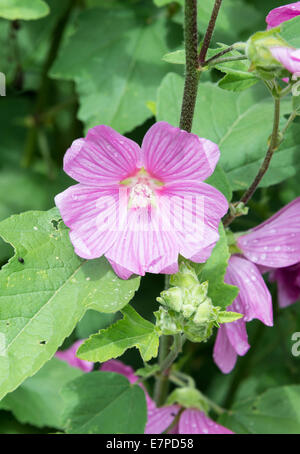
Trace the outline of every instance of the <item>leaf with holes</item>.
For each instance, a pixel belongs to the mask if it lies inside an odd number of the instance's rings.
[[[87,261],[80,258],[74,253],[68,234],[68,230],[60,220],[58,210],[54,209],[47,212],[29,212],[12,217],[0,223],[0,235],[15,248],[15,256],[0,270],[0,399],[7,393],[15,389],[24,379],[38,371],[43,364],[51,358],[63,341],[73,330],[77,323],[88,309],[94,309],[101,312],[112,313],[121,309],[130,301],[139,285],[139,277],[126,280],[118,279],[105,258]]]

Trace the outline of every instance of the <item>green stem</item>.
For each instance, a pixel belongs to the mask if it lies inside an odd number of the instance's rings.
[[[156,379],[154,391],[154,399],[157,405],[159,406],[163,404],[167,395],[169,386],[168,374],[160,373]],[[159,355],[159,364],[161,365],[167,356],[169,351],[171,338],[170,336],[161,336],[160,340]]]
[[[222,2],[222,0],[215,0],[215,2],[210,20],[206,33],[204,37],[202,46],[200,51],[199,60],[200,66],[203,66],[206,56],[211,40],[215,26],[218,15]]]
[[[210,66],[212,66],[216,64],[219,64],[233,61],[246,60],[247,58],[247,57],[243,55],[238,55],[240,56],[233,56],[222,58],[213,59],[211,63],[210,62]],[[207,64],[206,62],[205,64]]]
[[[184,35],[185,41],[186,63],[185,71],[186,69],[184,90],[181,113],[180,124],[180,128],[189,132],[191,132],[197,94],[199,76],[198,63],[198,41],[197,18],[197,0],[185,0],[185,24]]]
[[[282,136],[284,136],[284,135],[297,116],[299,111],[295,110],[290,115],[286,123],[281,132]]]
[[[212,61],[221,57],[227,53],[233,51],[234,49],[234,45],[233,45],[221,51],[215,55],[208,59],[204,62],[203,66],[206,66],[212,62]]]
[[[238,203],[247,204],[255,192],[258,186],[268,169],[273,155],[279,144],[279,132],[280,110],[280,98],[274,98],[274,111],[273,128],[269,146],[266,155],[262,164],[257,174],[249,188],[245,192]],[[236,217],[233,213],[227,216],[224,221],[224,226],[227,228]]]

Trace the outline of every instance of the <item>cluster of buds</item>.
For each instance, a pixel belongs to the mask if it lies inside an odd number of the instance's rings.
[[[188,262],[181,262],[179,272],[174,275],[170,278],[171,287],[161,293],[157,300],[161,305],[160,309],[155,313],[157,327],[158,327],[162,334],[171,335],[182,333],[192,342],[201,342],[207,340],[211,335],[214,327],[219,327],[219,324],[233,321],[242,317],[242,315],[234,312],[223,311],[220,307],[214,306],[211,299],[208,295],[208,281],[200,283],[194,268]]]

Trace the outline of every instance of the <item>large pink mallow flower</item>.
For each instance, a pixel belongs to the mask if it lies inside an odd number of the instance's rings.
[[[266,18],[266,21],[268,25],[267,28],[268,29],[279,26],[282,23],[291,19],[292,19],[297,16],[300,15],[300,2],[297,2],[285,5],[276,8],[270,11]]]
[[[228,429],[216,423],[205,415],[205,413],[198,410],[188,409],[183,411],[177,424],[171,429],[169,433],[175,434],[229,434],[233,433]],[[144,389],[147,406],[147,422],[145,430],[145,434],[160,434],[167,430],[171,426],[176,416],[180,410],[180,406],[176,405],[171,405],[158,408],[145,389],[142,384],[138,384]],[[67,350],[57,352],[56,356],[60,359],[67,362],[70,366],[79,368],[85,372],[90,372],[93,368],[93,363],[76,359],[76,352],[83,341],[79,340]],[[118,373],[126,377],[132,384],[138,382],[138,377],[130,366],[124,364],[120,361],[116,360],[110,360],[102,364],[101,371]]]
[[[272,301],[270,293],[262,277],[261,272],[271,271],[271,279],[277,280],[279,292],[279,302],[282,307],[296,301],[300,295],[300,196],[283,208],[269,219],[246,234],[239,237],[237,241],[238,246],[244,256],[234,255],[230,258],[225,280],[229,284],[236,285],[239,289],[239,295],[228,309],[245,314],[242,319],[223,325],[219,328],[214,349],[214,360],[223,373],[228,373],[233,369],[238,355],[242,356],[246,354],[249,348],[245,323],[255,318],[260,319],[266,326],[272,326]]]
[[[291,74],[298,76],[300,76],[300,49],[296,49],[288,47],[271,47],[270,50],[274,58],[280,62]]]
[[[246,354],[250,347],[246,329],[246,323],[256,318],[268,326],[273,326],[272,298],[259,270],[255,264],[237,254],[230,257],[224,281],[239,288],[239,293],[237,297],[227,309],[228,310],[244,314],[243,318],[230,323],[222,324],[218,330],[213,353],[214,361],[223,373],[229,373],[234,367],[238,356],[242,356]]]
[[[164,122],[158,122],[150,128],[144,138],[141,148],[133,141],[119,134],[108,126],[97,126],[89,130],[86,138],[77,139],[67,151],[64,158],[64,171],[79,183],[56,196],[55,201],[65,223],[70,229],[70,238],[78,255],[87,259],[94,259],[103,255],[108,259],[116,273],[122,278],[126,279],[133,273],[144,276],[145,272],[173,274],[178,270],[178,253],[195,262],[205,262],[218,239],[218,225],[228,208],[227,200],[218,190],[204,182],[213,172],[220,155],[218,146],[210,141],[174,127]]]

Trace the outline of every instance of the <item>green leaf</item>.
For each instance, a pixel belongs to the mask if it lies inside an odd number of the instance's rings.
[[[83,12],[80,16],[78,28],[63,48],[51,71],[53,77],[71,80],[75,80],[80,100],[79,118],[84,122],[86,129],[99,124],[108,124],[119,132],[129,131],[153,115],[146,104],[155,98],[156,88],[167,71],[169,67],[166,63],[162,61],[162,57],[167,51],[165,18],[154,15],[159,12],[154,8],[155,14],[142,6],[132,9],[121,7],[108,10],[99,8]]]
[[[62,393],[67,408],[65,416],[66,424],[66,432],[72,434],[132,434],[143,433],[147,417],[146,403],[144,391],[137,385],[131,385],[125,377],[117,373],[95,371],[84,375],[67,384]]]
[[[184,65],[186,57],[185,56],[185,50],[179,50],[172,52],[168,53],[163,56],[163,60],[169,63],[176,64],[180,64]]]
[[[237,320],[243,317],[244,315],[242,314],[230,311],[223,311],[219,313],[218,320],[219,323],[229,323]]]
[[[62,387],[68,382],[83,374],[83,372],[76,368],[70,366],[66,363],[56,358],[52,358],[49,362],[47,362],[39,372],[27,380],[13,392],[8,394],[0,403],[0,407],[11,410],[15,417],[22,423],[28,423],[40,427],[47,426],[62,429],[63,425],[62,417],[64,409],[64,403],[59,394]]]
[[[26,20],[38,19],[45,16],[50,13],[49,7],[45,1],[39,0],[0,0],[0,17],[11,20],[15,20],[19,19]]]
[[[1,289],[0,304],[1,313],[0,328],[0,398],[17,387],[24,379],[38,371],[43,364],[51,358],[63,341],[72,331],[88,308],[109,313],[118,311],[130,301],[139,285],[139,278],[124,280],[118,278],[104,258],[87,261],[80,258],[74,253],[73,247],[69,239],[68,230],[60,220],[58,210],[54,209],[47,212],[29,212],[12,217],[0,223],[0,235],[15,248],[15,256],[0,270],[0,285]],[[24,263],[20,263],[19,258],[23,259]]]
[[[257,85],[242,92],[232,92],[220,89],[217,85],[210,83],[200,83],[198,93],[192,132],[211,140],[219,145],[221,152],[220,164],[226,173],[233,190],[244,189],[249,186],[257,172],[266,153],[268,139],[272,131],[273,113],[273,101],[267,90],[263,86]],[[288,132],[287,137],[273,157],[269,170],[263,179],[260,186],[264,187],[281,182],[289,176],[295,174],[295,165],[299,165],[299,154],[295,152],[299,144],[299,136],[297,132],[292,135],[292,127]],[[175,126],[179,123],[181,104],[181,98],[183,91],[183,78],[170,72],[164,79],[158,90],[157,109],[157,119],[167,121]],[[291,111],[290,99],[281,101],[281,126],[287,121],[282,117]]]
[[[99,329],[103,329],[110,325],[114,320],[117,314],[111,313],[101,313],[94,310],[88,310],[83,317],[79,322],[76,327],[76,336],[80,339],[84,339],[95,333],[99,331]]]
[[[10,412],[6,411],[0,411],[0,434],[41,434],[46,434],[50,431],[47,428],[43,429],[39,429],[35,427],[29,425],[25,425],[18,422]]]
[[[217,164],[217,165],[214,172],[206,181],[206,183],[210,184],[216,188],[224,194],[228,201],[231,201],[232,197],[232,189],[230,185],[229,181],[225,173],[220,164]]]
[[[238,288],[234,286],[224,283],[224,278],[230,256],[225,231],[221,222],[219,227],[220,239],[214,248],[210,257],[204,266],[200,270],[199,278],[202,282],[209,281],[208,292],[208,296],[211,298],[214,305],[225,309],[229,305],[231,304],[238,294]]]
[[[300,48],[300,38],[299,33],[300,21],[300,17],[298,16],[288,21],[286,21],[281,24],[281,28],[280,35],[292,46],[296,48]]]
[[[129,305],[122,309],[123,318],[104,330],[100,330],[99,333],[93,335],[82,344],[77,352],[77,356],[82,359],[94,362],[104,362],[112,358],[116,358],[122,355],[128,348],[137,347],[144,361],[148,361],[152,358],[157,356],[158,351],[159,337],[154,324],[144,319]]]
[[[220,81],[218,85],[221,88],[226,90],[235,91],[241,91],[245,90],[254,85],[258,82],[257,78],[246,73],[244,74],[226,74]]]
[[[300,434],[300,385],[285,386],[272,388],[260,395],[235,404],[229,413],[222,415],[219,422],[239,433],[264,434]]]

